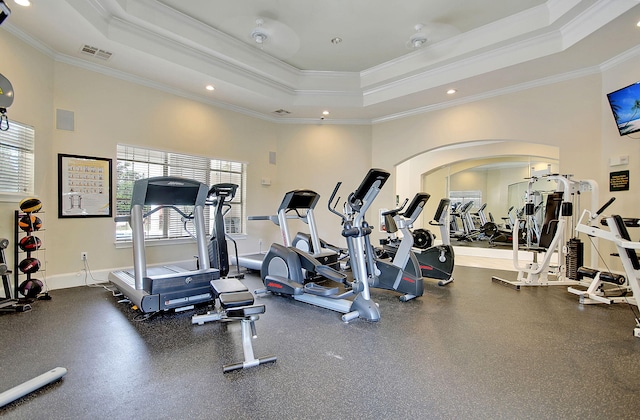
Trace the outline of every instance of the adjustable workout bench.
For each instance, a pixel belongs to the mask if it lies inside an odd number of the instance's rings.
[[[193,315],[192,324],[202,325],[206,322],[213,321],[221,321],[226,322],[239,320],[241,324],[242,339],[244,356],[244,361],[225,365],[223,367],[223,372],[225,373],[276,361],[276,356],[269,356],[255,359],[251,339],[257,337],[255,326],[255,321],[259,319],[259,315],[265,313],[265,305],[254,305],[254,298],[245,285],[237,279],[231,278],[226,278],[209,281],[215,298],[219,303],[219,309],[200,315]]]

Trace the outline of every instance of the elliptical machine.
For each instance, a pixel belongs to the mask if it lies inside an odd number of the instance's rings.
[[[236,274],[229,276],[230,267],[229,264],[229,256],[227,242],[227,238],[233,242],[235,250],[236,261],[238,261],[238,256],[237,245],[234,239],[226,234],[224,217],[231,208],[230,203],[235,196],[238,185],[230,183],[220,183],[212,186],[209,190],[206,204],[213,206],[214,218],[210,239],[208,245],[208,254],[211,267],[219,269],[221,277],[227,277],[244,278],[244,274],[240,273],[239,266]]]
[[[418,193],[411,202],[404,213],[400,214],[406,202],[399,208],[383,213],[388,227],[395,231],[400,230],[404,235],[398,246],[394,258],[390,260],[376,258],[376,253],[370,241],[368,234],[363,236],[365,251],[365,261],[359,261],[361,255],[356,248],[356,243],[352,237],[342,234],[346,237],[352,268],[356,263],[365,265],[370,287],[395,291],[401,293],[400,301],[405,302],[423,295],[424,291],[424,286],[419,263],[415,255],[412,251],[413,243],[413,237],[410,231],[410,227],[419,215],[430,196],[425,193]],[[338,213],[331,204],[340,184],[338,184],[330,199],[328,207],[330,211],[342,217],[344,226],[354,226],[361,229],[367,229],[370,234],[371,229],[364,219],[364,214],[371,203],[350,198],[345,205],[345,214]]]
[[[364,238],[372,232],[364,221],[363,216],[390,175],[387,171],[372,168],[356,191],[350,195],[348,202],[350,206],[359,208],[362,214],[352,220],[344,220],[342,235],[351,243],[350,255],[352,259],[353,273],[353,281],[349,282],[345,274],[323,263],[308,253],[290,245],[287,224],[287,211],[306,212],[305,217],[310,230],[315,249],[320,249],[313,213],[313,208],[319,197],[317,193],[307,190],[297,190],[287,193],[278,211],[278,219],[286,245],[272,244],[263,261],[261,275],[265,288],[261,293],[268,292],[275,294],[289,296],[296,300],[343,313],[342,319],[345,323],[358,317],[369,321],[379,321],[380,314],[377,304],[371,299],[367,275]],[[314,273],[325,281],[329,280],[335,282],[337,286],[323,286],[314,281],[307,281],[309,277],[306,272]],[[334,195],[342,183],[338,183]],[[353,300],[347,299],[354,296]]]

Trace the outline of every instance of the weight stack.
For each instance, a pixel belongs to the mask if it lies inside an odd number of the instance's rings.
[[[584,244],[579,238],[573,238],[568,241],[567,245],[568,251],[566,257],[566,276],[570,279],[575,280],[579,280],[578,270],[584,263]]]

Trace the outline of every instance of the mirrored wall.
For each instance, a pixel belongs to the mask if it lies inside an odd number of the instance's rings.
[[[450,198],[455,205],[462,205],[472,200],[470,211],[474,219],[474,226],[481,224],[483,220],[492,221],[502,227],[524,206],[529,178],[533,175],[559,172],[559,151],[557,147],[523,142],[503,140],[484,140],[458,144],[437,148],[416,156],[396,166],[396,187],[397,199],[401,201],[406,197],[412,197],[418,191],[428,192],[432,197],[425,207],[420,223],[416,223],[416,227],[428,228],[441,198]],[[483,246],[475,242],[453,240],[452,245],[457,246]],[[544,191],[548,185],[538,185],[534,188]],[[548,188],[556,188],[554,183]]]
[[[558,172],[558,160],[531,156],[503,156],[490,158],[472,159],[452,163],[423,174],[422,184],[425,191],[441,190],[442,185],[446,186],[444,196],[451,200],[451,232],[454,245],[467,246],[488,246],[488,243],[483,243],[482,227],[488,222],[494,222],[497,227],[508,229],[518,217],[522,216],[529,191],[529,177]],[[531,201],[541,210],[547,190],[554,191],[557,183],[539,180],[531,188]],[[534,216],[542,222],[543,214],[539,210]],[[492,245],[500,246],[499,242]],[[510,246],[509,242],[503,245]]]

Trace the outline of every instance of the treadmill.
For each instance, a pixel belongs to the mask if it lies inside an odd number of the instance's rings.
[[[211,292],[210,281],[220,278],[219,270],[210,267],[204,216],[204,211],[209,189],[207,185],[194,180],[177,177],[162,176],[138,180],[134,183],[129,216],[116,216],[116,222],[127,221],[132,229],[133,258],[134,262],[133,270],[124,270],[114,271],[109,274],[109,281],[143,313],[148,313],[171,310],[184,310],[192,308],[195,304],[212,301],[214,297]],[[169,208],[176,211],[184,217],[193,219],[199,267],[195,270],[188,270],[174,265],[158,267],[147,267],[145,250],[144,221],[146,217],[164,208]],[[193,206],[193,216],[185,214],[177,206]],[[157,206],[145,214],[143,210],[145,206]]]
[[[339,270],[338,253],[332,250],[326,249],[322,247],[316,227],[314,216],[314,210],[320,197],[319,193],[309,190],[295,190],[286,193],[277,211],[277,215],[261,216],[249,216],[247,220],[268,220],[279,226],[284,243],[288,247],[293,246],[293,241],[288,228],[287,219],[296,219],[301,220],[309,226],[309,232],[310,248],[303,250],[323,263]],[[254,271],[261,271],[266,252],[237,256],[237,261],[231,260],[238,265]]]

